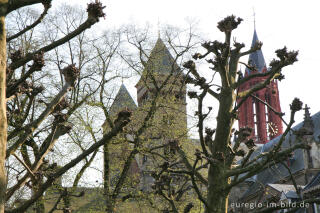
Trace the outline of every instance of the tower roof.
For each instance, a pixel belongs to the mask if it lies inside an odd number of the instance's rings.
[[[261,50],[257,50],[249,55],[249,59],[248,64],[255,67],[256,68],[258,72],[262,72],[266,65],[263,54]],[[259,41],[256,30],[255,28],[254,31],[251,47],[252,47]],[[246,70],[246,71],[249,75],[251,71],[247,67]]]
[[[142,73],[142,78],[148,78],[148,75],[153,74],[153,75],[160,74],[169,74],[172,72],[172,68],[174,68],[173,71],[177,71],[179,70],[179,66],[175,63],[174,59],[170,53],[168,49],[160,37],[159,37],[155,45],[152,50],[148,59],[145,67]],[[175,65],[172,67],[173,63]],[[139,82],[136,84],[139,84],[140,80]]]
[[[151,53],[147,62],[147,66],[146,68],[153,72],[161,73],[165,74],[166,73],[170,73],[172,70],[172,66],[174,62],[174,58],[172,56],[164,43],[160,37],[159,37],[154,47],[151,52]],[[179,65],[175,64],[175,69],[179,67],[177,66]]]
[[[110,108],[109,113],[111,116],[115,115],[120,111],[125,108],[132,110],[135,110],[137,107],[133,99],[126,88],[124,84],[122,84]]]

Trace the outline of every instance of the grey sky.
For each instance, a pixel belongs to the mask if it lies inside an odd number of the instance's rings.
[[[216,23],[227,15],[233,14],[244,19],[244,21],[234,34],[238,41],[244,42],[248,46],[250,45],[253,33],[253,10],[255,10],[256,18],[256,27],[259,38],[264,44],[262,49],[267,65],[275,55],[273,51],[286,45],[290,49],[299,50],[298,62],[284,70],[285,78],[279,85],[282,111],[288,112],[291,100],[295,97],[299,97],[302,101],[310,106],[312,114],[320,110],[320,101],[317,94],[320,88],[319,83],[320,71],[318,67],[318,61],[320,45],[318,41],[320,37],[319,22],[319,15],[320,3],[315,0],[302,1],[300,0],[270,0],[266,1],[258,0],[201,0],[197,1],[185,0],[163,0],[159,1],[151,0],[102,0],[103,4],[107,6],[105,10],[107,17],[98,25],[101,29],[129,23],[135,23],[142,25],[148,23],[156,27],[159,21],[164,24],[168,23],[179,26],[185,23],[185,17],[196,18],[199,22],[198,28],[209,40],[222,39],[222,34],[216,29]],[[74,0],[69,3],[81,4],[85,7],[89,0]],[[301,120],[303,113],[300,113],[297,117],[297,121]],[[133,88],[129,91],[134,91]]]
[[[198,29],[210,40],[223,39],[223,34],[216,27],[218,21],[227,16],[233,14],[245,20],[233,34],[236,38],[238,42],[244,42],[247,47],[250,46],[253,34],[253,9],[255,10],[256,18],[256,27],[259,39],[264,44],[262,49],[267,65],[275,56],[274,51],[286,45],[290,49],[299,50],[298,62],[284,70],[285,79],[279,83],[280,97],[282,110],[289,115],[289,105],[294,97],[299,97],[303,102],[308,104],[311,108],[311,113],[314,114],[320,110],[320,102],[318,93],[320,90],[319,78],[320,80],[320,68],[318,67],[320,44],[317,40],[320,38],[319,19],[319,4],[317,0],[309,0],[307,1],[295,0],[200,0],[196,1],[190,0],[102,0],[103,4],[107,6],[105,10],[106,14],[106,18],[101,20],[98,26],[94,26],[98,30],[105,30],[109,28],[118,27],[122,25],[135,23],[143,26],[147,23],[153,25],[155,30],[159,20],[161,24],[169,24],[179,26],[186,24],[185,19],[188,17],[199,21]],[[87,3],[91,0],[54,0],[53,5],[57,2],[64,2],[68,4],[80,4],[85,8]],[[125,81],[126,86],[133,97],[137,97],[133,82]],[[301,121],[304,112],[300,112],[297,116],[296,121]],[[94,171],[89,174],[91,180],[96,180],[92,176],[98,173]]]

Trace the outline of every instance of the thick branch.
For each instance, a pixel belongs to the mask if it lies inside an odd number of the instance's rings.
[[[238,108],[239,110],[239,108],[247,99],[251,95],[255,92],[256,92],[264,88],[268,85],[269,85],[271,81],[275,79],[276,77],[280,75],[278,72],[273,72],[267,79],[262,82],[255,85],[251,88],[242,92],[238,92],[238,97],[236,98],[241,98],[240,102],[236,105],[233,111],[235,113]]]
[[[7,11],[7,15],[8,14],[13,11],[23,7],[39,3],[43,3],[45,1],[43,0],[9,0]]]
[[[28,172],[33,178],[33,179],[37,179],[36,178],[31,169],[25,164],[23,160],[18,157],[14,152],[13,155],[24,167],[25,167]]]
[[[230,176],[242,174],[246,172],[248,172],[247,174],[240,178],[236,181],[232,182],[227,188],[231,188],[238,184],[242,182],[263,170],[268,168],[286,159],[294,150],[299,149],[310,149],[309,145],[308,145],[300,143],[292,147],[283,151],[279,152],[275,154],[267,155],[266,158],[256,162],[256,163],[250,165],[250,166],[233,170],[231,172],[227,172],[226,176]],[[271,158],[269,157],[273,157],[271,162],[268,158]]]
[[[59,46],[72,39],[84,31],[89,28],[99,20],[94,17],[89,16],[88,19],[75,30],[64,37],[56,41],[55,41],[48,45],[44,47],[43,47],[36,51],[32,53],[28,54],[23,58],[11,64],[9,68],[13,70],[18,68],[25,64],[33,59],[33,57],[35,54],[39,54],[41,52],[47,52]],[[29,0],[31,1],[33,0]]]
[[[48,152],[49,151],[42,148],[43,152],[40,154],[37,146],[34,141],[30,141],[31,145],[32,146],[35,153],[36,159],[32,166],[32,168],[33,172],[37,172],[42,163],[42,160]],[[6,200],[9,200],[16,190],[20,188],[25,184],[28,179],[29,175],[27,174],[26,174],[13,186],[7,190],[6,196]],[[60,130],[64,127],[60,126],[59,126],[57,130],[53,131],[52,132],[45,140],[43,144],[49,144],[50,147],[52,147],[57,139],[62,135],[62,131]],[[68,110],[67,114],[67,118],[80,106],[85,102],[90,95],[88,94],[83,100],[74,105]]]
[[[238,57],[239,57],[239,58],[250,54],[256,52],[256,51],[261,50],[262,44],[261,42],[257,42],[256,44],[247,51],[240,53]]]
[[[116,136],[121,130],[122,132],[123,127],[127,125],[128,122],[117,122],[114,127],[109,133],[105,134],[103,138],[98,142],[94,144],[77,157],[67,164],[61,168],[56,171],[55,173],[48,177],[47,181],[39,187],[39,190],[35,192],[31,199],[30,199],[17,208],[10,210],[6,210],[5,213],[16,213],[23,212],[28,208],[43,195],[44,192],[51,186],[54,181],[85,158],[96,150],[104,144],[110,142],[112,138]]]
[[[204,139],[203,130],[203,125],[205,117],[203,114],[202,110],[203,100],[207,92],[207,91],[205,88],[202,93],[199,95],[198,104],[198,119],[199,117],[198,126],[198,130],[200,141],[201,147],[206,157],[210,157],[210,156],[206,148]]]
[[[7,158],[21,146],[32,134],[35,130],[42,122],[53,110],[56,105],[60,102],[67,92],[70,87],[70,83],[66,83],[62,89],[56,96],[52,101],[46,108],[44,112],[34,121],[23,128],[25,133],[19,137],[19,139],[10,147],[8,149],[6,153],[6,158]]]
[[[286,66],[290,65],[297,61],[297,57],[298,53],[297,51],[292,51],[288,52],[286,47],[283,48],[276,51],[277,55],[278,56],[280,60],[272,60],[270,64],[271,69],[267,72],[268,74],[268,78],[262,82],[245,91],[239,92],[237,97],[242,99],[236,107],[235,106],[234,113],[248,97],[255,92],[267,86],[270,82],[278,77],[281,77],[281,69]],[[233,85],[233,88],[237,88],[242,84],[238,82]],[[243,83],[248,80],[248,78],[244,78],[239,80],[239,81]]]
[[[243,84],[251,79],[262,77],[265,77],[270,75],[272,74],[274,74],[268,71],[267,72],[259,73],[261,72],[251,73],[251,74],[240,79],[239,80],[234,87],[235,88],[236,88]]]
[[[264,166],[263,164],[270,163],[269,162],[271,159],[274,160],[277,158],[279,158],[284,155],[286,156],[290,153],[296,149],[301,148],[310,148],[305,144],[297,144],[294,146],[283,151],[279,152],[280,148],[291,128],[294,122],[294,117],[295,111],[293,111],[292,110],[289,124],[287,127],[285,131],[281,136],[278,143],[273,149],[266,153],[263,153],[257,156],[256,158],[249,162],[247,166],[230,170],[230,171],[226,172],[226,177],[230,177],[235,175],[239,175],[243,173],[248,172],[254,171],[254,170]],[[262,160],[259,162],[260,158]],[[261,163],[262,161],[263,163],[262,165]]]
[[[35,27],[39,24],[40,24],[43,19],[47,13],[51,6],[51,4],[44,4],[44,10],[43,12],[37,20],[32,24],[28,26],[19,32],[7,38],[7,42],[9,42],[14,39],[18,37]]]

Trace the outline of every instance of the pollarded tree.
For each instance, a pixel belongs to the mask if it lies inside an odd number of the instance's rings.
[[[283,67],[293,64],[297,59],[298,52],[294,51],[289,51],[285,48],[277,50],[276,54],[278,58],[271,61],[268,71],[264,73],[258,73],[243,77],[238,70],[238,65],[241,58],[261,49],[262,43],[258,42],[247,51],[241,51],[246,45],[231,40],[231,34],[243,20],[234,16],[229,16],[218,23],[218,29],[225,34],[225,39],[223,42],[217,41],[203,43],[202,47],[207,51],[203,54],[197,53],[193,56],[194,60],[206,59],[207,63],[211,65],[212,75],[208,78],[204,78],[198,71],[196,64],[193,60],[187,61],[184,65],[188,72],[185,82],[200,88],[200,92],[189,91],[188,94],[190,98],[197,100],[198,104],[196,115],[198,118],[198,131],[201,148],[200,150],[194,150],[195,156],[195,161],[191,162],[183,156],[186,154],[181,150],[179,152],[184,159],[187,169],[184,173],[190,175],[193,187],[199,198],[205,206],[207,213],[218,213],[227,212],[228,206],[228,199],[231,189],[239,183],[271,166],[288,158],[292,151],[299,148],[308,149],[308,145],[301,143],[286,149],[280,149],[286,135],[291,129],[294,119],[294,114],[301,109],[302,103],[296,98],[291,105],[291,118],[284,133],[279,142],[270,152],[261,154],[253,159],[250,158],[254,150],[254,141],[250,139],[251,129],[247,128],[234,132],[233,127],[237,117],[237,113],[239,108],[247,98],[252,96],[258,91],[268,86],[274,80],[283,78],[281,72]],[[212,97],[218,101],[219,105],[217,113],[217,124],[215,129],[212,129],[204,122],[213,108],[204,109],[204,100],[206,96]],[[238,91],[240,86],[254,77],[265,77],[265,80],[244,91]],[[199,161],[204,161],[209,165],[207,177],[200,174],[201,167]],[[218,85],[209,82],[216,74],[219,75],[220,84]],[[240,149],[240,143],[245,143],[249,151],[246,153]],[[241,165],[235,165],[236,156],[241,158]],[[205,191],[199,185],[200,183],[207,186]],[[253,70],[256,68],[247,63],[249,69]],[[231,142],[233,135],[237,138],[233,144]],[[168,168],[167,171],[173,173],[173,169]],[[281,116],[281,111],[276,113]]]

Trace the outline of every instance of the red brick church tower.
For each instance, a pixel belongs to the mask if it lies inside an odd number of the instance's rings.
[[[250,127],[254,130],[252,133],[252,137],[254,137],[257,144],[264,144],[275,137],[283,133],[282,122],[279,116],[272,111],[262,102],[257,100],[257,98],[265,102],[278,112],[281,112],[278,85],[277,80],[273,80],[266,88],[260,90],[253,95],[256,97],[250,97],[240,106],[239,111],[239,128],[244,127]],[[246,68],[244,76],[248,76],[257,73],[263,73],[268,72],[262,51],[259,50],[249,55],[249,60],[248,64],[256,69],[253,70]],[[239,92],[246,90],[259,83],[265,80],[268,77],[256,77],[251,79],[245,83],[239,88]],[[259,41],[257,36],[256,29],[254,29],[253,39],[251,46],[255,46],[255,43]]]

